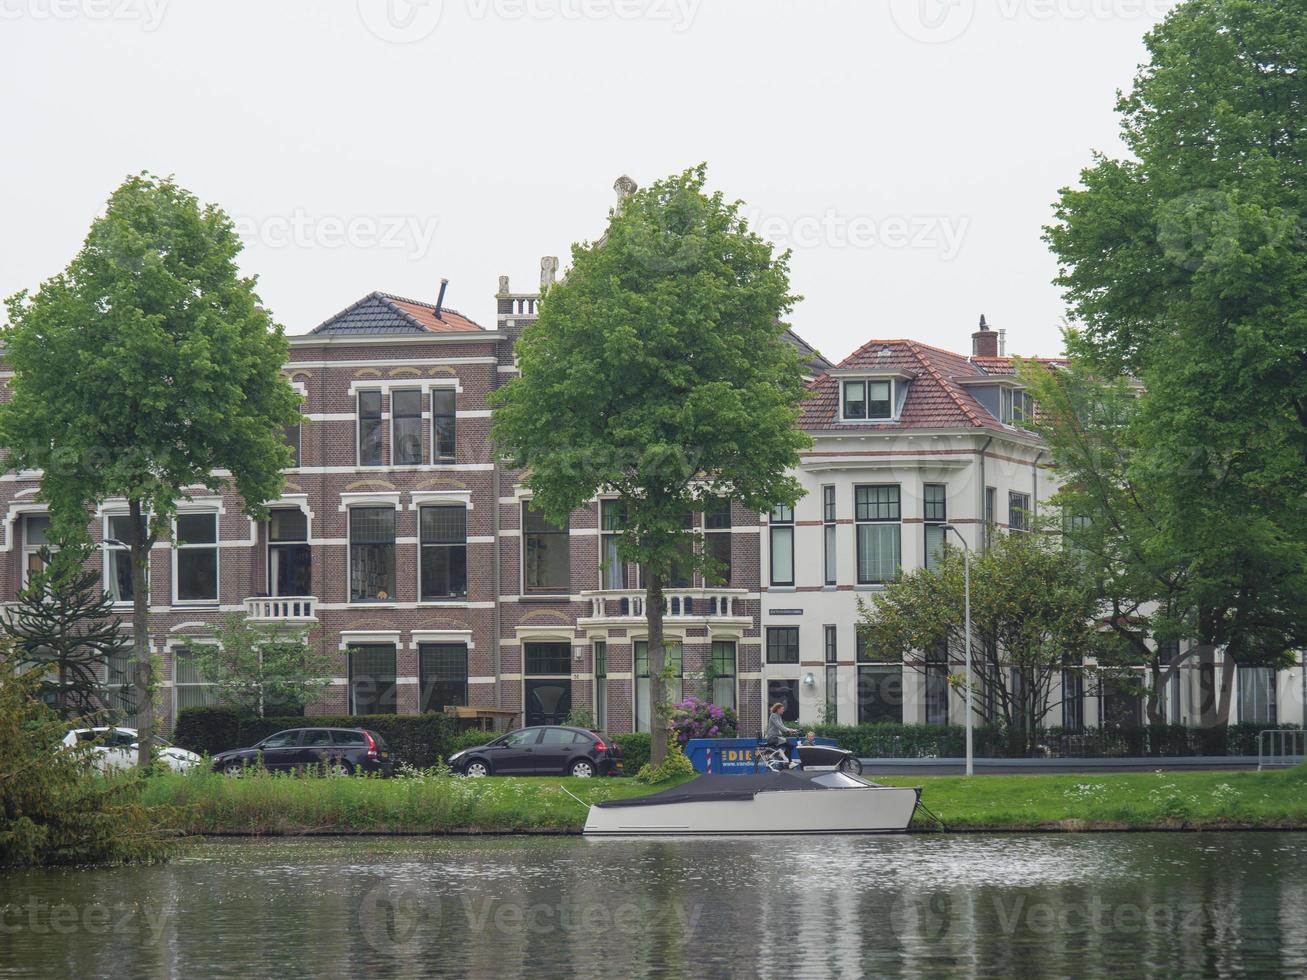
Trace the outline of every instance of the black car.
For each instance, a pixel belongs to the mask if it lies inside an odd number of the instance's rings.
[[[246,767],[262,767],[270,771],[317,770],[330,774],[374,773],[386,777],[393,774],[393,761],[387,745],[378,733],[363,729],[317,728],[285,729],[268,736],[251,747],[220,752],[213,757],[213,769],[234,776],[242,775]]]
[[[566,775],[585,777],[622,774],[621,749],[609,738],[599,733],[581,728],[560,726],[532,726],[507,733],[486,744],[456,752],[447,759],[450,768],[467,776],[512,775]]]

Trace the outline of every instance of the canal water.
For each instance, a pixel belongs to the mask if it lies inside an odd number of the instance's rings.
[[[593,841],[579,838],[333,838],[206,841],[166,866],[0,875],[0,977],[397,977],[443,975],[513,977],[922,976],[1254,976],[1307,974],[1307,834],[1258,833],[941,836]]]

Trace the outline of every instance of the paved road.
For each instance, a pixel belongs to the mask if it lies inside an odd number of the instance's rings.
[[[1111,758],[1103,759],[975,759],[976,775],[1128,772],[1233,771],[1257,769],[1257,756],[1204,757]],[[962,758],[893,760],[863,758],[862,762],[865,775],[898,776],[921,775],[962,775],[965,770],[965,762]]]

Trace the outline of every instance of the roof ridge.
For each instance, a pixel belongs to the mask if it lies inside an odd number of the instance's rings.
[[[378,290],[379,295],[387,299],[410,304],[431,309],[434,316],[435,304]],[[456,308],[442,304],[441,313],[452,313],[472,323],[476,322]]]
[[[376,295],[382,299],[388,307],[414,327],[424,333],[432,332],[411,314],[395,305],[395,301],[410,303],[414,305],[420,305],[408,300],[378,290]]]
[[[384,296],[378,291],[374,291],[365,295],[351,304],[325,319],[309,331],[310,334],[316,333],[331,323],[352,312],[361,306],[369,300]]]
[[[933,350],[938,350],[930,345],[920,344],[914,341],[905,341],[906,344],[921,365],[936,382],[941,385],[958,408],[976,427],[985,427],[983,420],[969,406],[964,403],[952,384],[947,380],[943,376],[919,348],[923,347]]]

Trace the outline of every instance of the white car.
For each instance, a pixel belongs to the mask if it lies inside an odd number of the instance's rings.
[[[94,743],[92,749],[96,766],[102,771],[126,770],[137,763],[139,737],[136,730],[122,727],[97,727],[71,730],[63,740],[63,745],[71,749],[81,743]],[[174,746],[165,738],[155,735],[156,757],[174,771],[183,772],[201,763],[202,759],[198,754]]]

